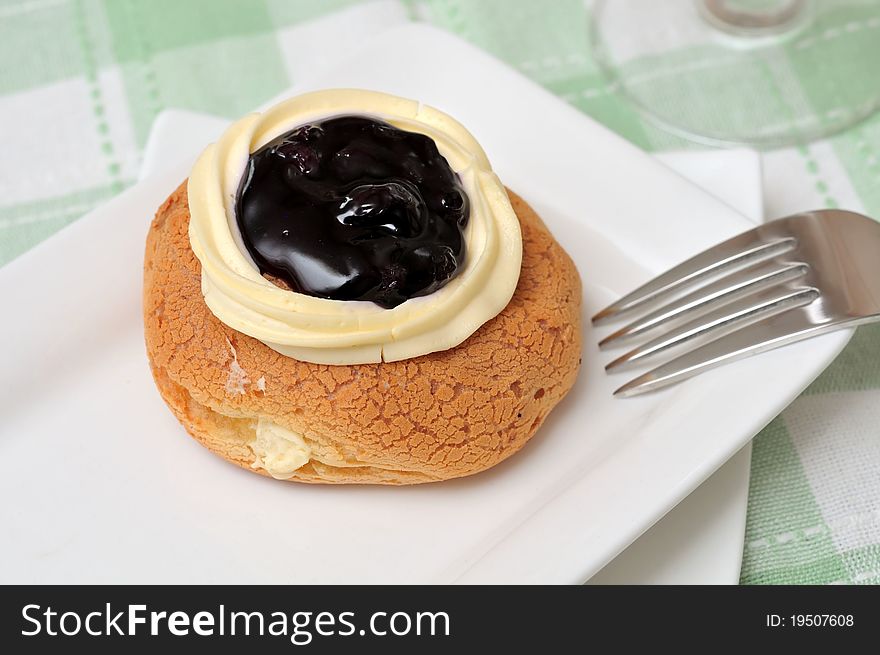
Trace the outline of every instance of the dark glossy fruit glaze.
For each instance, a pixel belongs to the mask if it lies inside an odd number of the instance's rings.
[[[439,152],[433,140],[421,134],[404,131],[378,120],[360,116],[343,116],[303,126],[283,135],[251,155],[236,201],[237,220],[245,245],[263,274],[281,279],[294,290],[311,296],[339,300],[368,300],[390,309],[410,298],[430,294],[445,285],[459,271],[465,256],[463,231],[469,217],[468,199],[459,179]]]

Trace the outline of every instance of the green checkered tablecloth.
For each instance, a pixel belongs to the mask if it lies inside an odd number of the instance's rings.
[[[486,49],[586,113],[648,150],[683,147],[679,140],[650,126],[603,82],[590,55],[583,0],[557,0],[551,3],[517,0],[0,0],[0,264],[7,262],[135,182],[142,150],[154,116],[166,106],[236,117],[298,81],[305,70],[331,55],[309,44],[308,31],[319,22],[345,21],[370,34],[414,19],[434,23]],[[839,360],[755,440],[742,583],[876,583],[880,578],[880,327],[860,329]],[[764,155],[767,215],[774,216],[814,207],[837,206],[880,215],[880,115],[832,139]],[[848,44],[854,39],[880,39],[880,20],[858,7],[836,17],[842,27],[826,33]],[[750,91],[759,99],[767,84],[807,97],[819,91],[809,69],[794,65],[754,84]],[[712,84],[710,66],[692,72]],[[670,74],[686,74],[672,59]],[[866,75],[865,84],[878,83]]]

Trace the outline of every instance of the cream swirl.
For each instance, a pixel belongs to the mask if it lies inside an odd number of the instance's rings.
[[[308,93],[276,105],[263,114],[251,114],[234,123],[216,143],[207,147],[195,164],[188,183],[190,244],[202,267],[202,292],[208,307],[221,322],[266,344],[286,356],[313,363],[348,364],[402,360],[456,347],[507,305],[518,283],[522,254],[520,227],[505,190],[475,138],[454,119],[435,109],[414,101],[372,91],[340,89]],[[434,140],[439,151],[459,176],[470,201],[470,216],[464,235],[467,251],[464,266],[450,282],[430,295],[412,298],[389,310],[370,302],[327,300],[283,289],[264,278],[246,251],[235,217],[235,201],[250,154],[296,126],[342,114],[359,114],[379,118],[401,129],[423,134]]]

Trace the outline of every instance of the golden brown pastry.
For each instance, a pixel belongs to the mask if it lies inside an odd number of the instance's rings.
[[[301,482],[407,484],[444,480],[484,471],[520,450],[574,383],[581,357],[581,283],[574,264],[534,212],[519,196],[508,194],[522,231],[522,269],[514,294],[506,307],[457,347],[400,361],[345,365],[307,363],[283,355],[258,340],[226,326],[209,309],[202,296],[201,266],[191,247],[188,233],[190,214],[184,183],[160,207],[149,230],[144,267],[144,316],[147,353],[160,394],[189,433],[209,449],[236,464],[262,474]]]

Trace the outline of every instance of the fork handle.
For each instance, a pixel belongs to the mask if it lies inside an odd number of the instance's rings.
[[[853,329],[861,325],[880,322],[880,314],[829,321],[821,323],[812,323],[806,307],[767,318],[710,342],[652,370],[624,385],[614,392],[616,396],[627,397],[663,388],[722,365],[777,348],[842,329]]]

